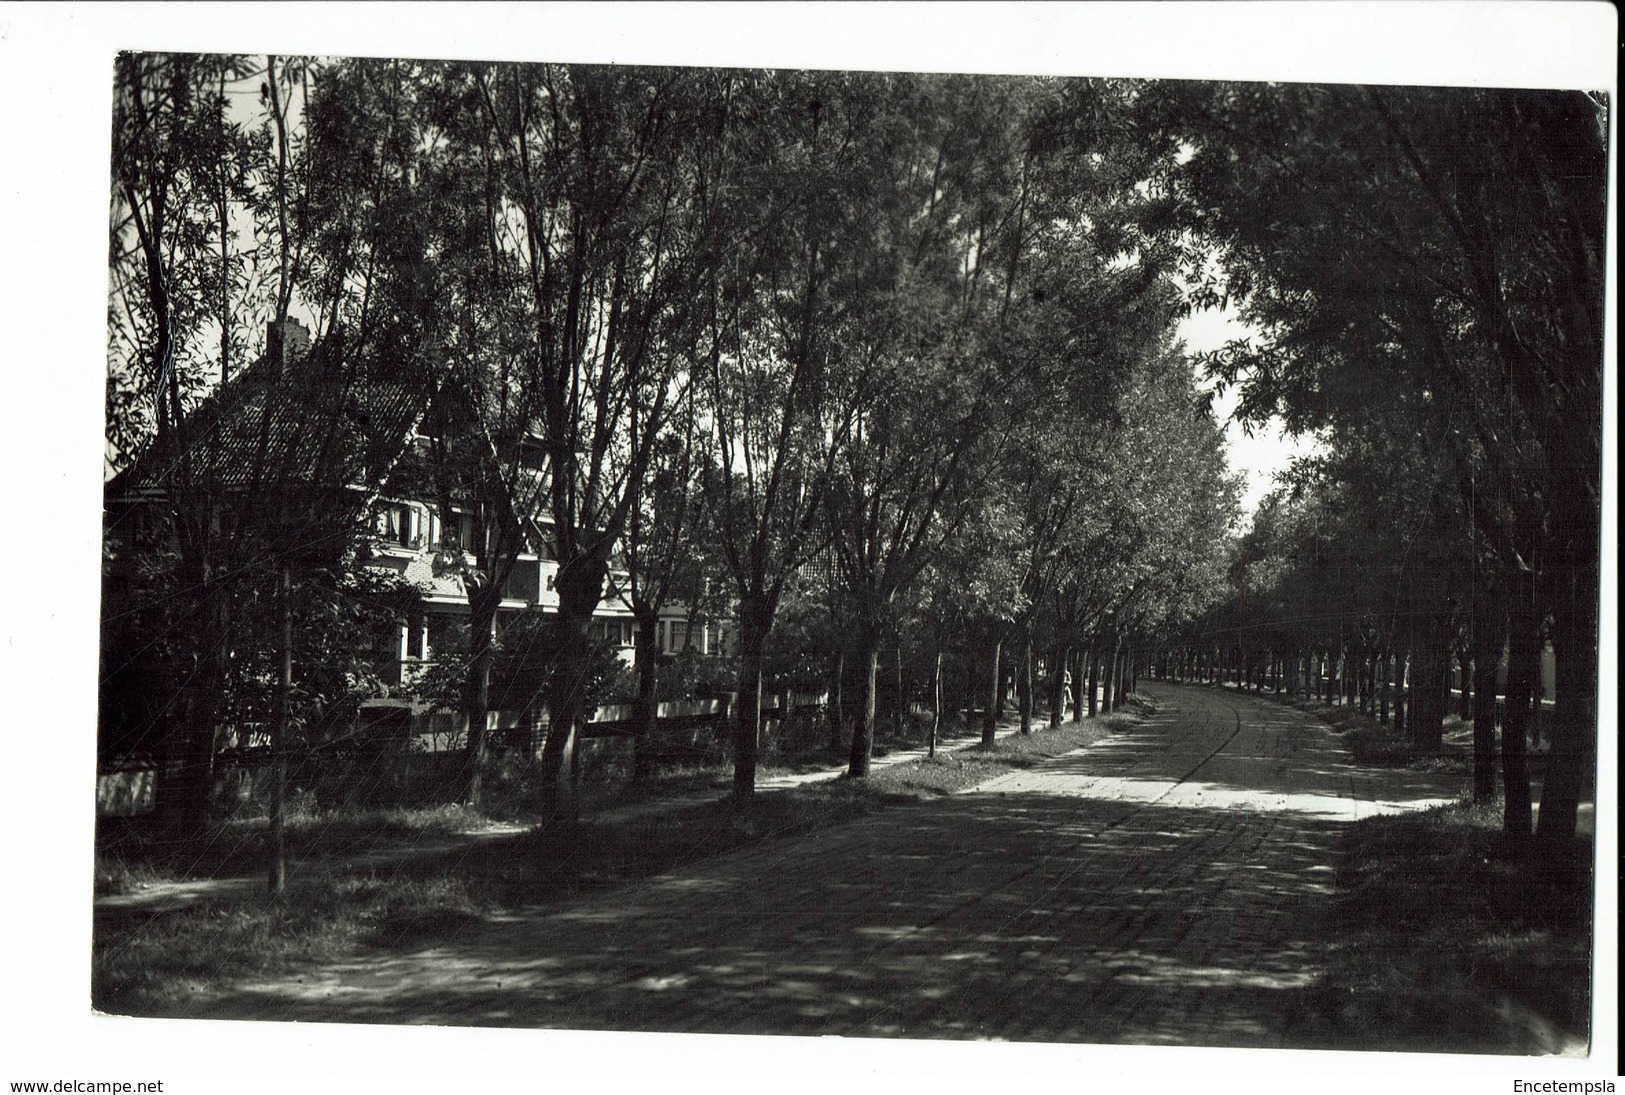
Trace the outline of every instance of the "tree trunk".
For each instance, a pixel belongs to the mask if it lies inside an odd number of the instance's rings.
[[[585,694],[580,677],[589,640],[590,618],[562,614],[554,619],[557,658],[549,689],[549,725],[539,760],[540,795],[543,816],[553,819],[575,819],[580,808],[575,794],[578,788],[575,760],[580,725],[585,715]],[[564,651],[571,648],[582,653],[573,658],[568,658]]]
[[[1528,574],[1521,574],[1514,592],[1509,618],[1509,646],[1504,711],[1501,728],[1504,820],[1504,830],[1515,839],[1526,840],[1532,832],[1533,822],[1527,751],[1527,738],[1531,706],[1535,698],[1539,679],[1540,633],[1538,616],[1533,601],[1533,583]]]
[[[943,651],[939,640],[935,650],[932,684],[933,692],[933,709],[928,734],[928,756],[932,757],[936,755],[937,738],[942,720],[943,700]]]
[[[1411,694],[1409,708],[1409,738],[1420,749],[1436,752],[1442,747],[1443,728],[1451,651],[1447,623],[1442,615],[1430,614],[1419,622],[1411,669]]]
[[[207,820],[217,728],[230,653],[230,588],[207,562],[196,562],[182,570],[198,593],[200,618],[206,622],[200,638],[196,678],[181,687],[181,703],[164,736],[155,797],[158,810],[165,823],[180,832],[197,832]]]
[[[1087,714],[1088,718],[1095,718],[1099,713],[1099,701],[1097,693],[1099,683],[1100,669],[1098,647],[1091,646],[1088,657],[1088,676],[1086,688]]]
[[[1593,773],[1597,727],[1597,696],[1599,669],[1597,591],[1584,560],[1573,560],[1568,570],[1557,575],[1561,583],[1554,598],[1552,642],[1557,674],[1555,708],[1550,724],[1547,764],[1542,789],[1537,845],[1553,856],[1567,851],[1577,833],[1579,803],[1584,792],[1595,786]],[[1538,696],[1538,660],[1535,692]]]
[[[895,734],[900,741],[906,736],[907,708],[907,694],[905,686],[904,651],[900,637],[895,646],[895,694],[896,704],[893,720]]]
[[[269,847],[268,890],[273,899],[281,899],[285,889],[285,828],[284,823],[288,744],[291,714],[292,678],[292,586],[289,563],[284,559],[279,568],[279,671],[276,715],[273,725],[271,747],[271,790],[269,810]]]
[[[844,701],[843,694],[845,651],[843,647],[836,651],[831,670],[828,716],[829,731],[828,746],[831,753],[839,753],[843,744]]]
[[[1085,703],[1084,699],[1086,650],[1078,649],[1072,655],[1072,723],[1081,723],[1085,716]]]
[[[637,686],[634,717],[634,752],[633,781],[645,781],[652,773],[652,746],[658,723],[658,610],[652,605],[640,605],[633,608],[636,625],[634,661]]]
[[[859,639],[859,663],[864,669],[864,687],[862,705],[854,731],[849,757],[848,776],[855,778],[866,777],[869,773],[876,713],[876,700],[880,639],[873,626],[865,628]]]
[[[984,715],[982,731],[982,745],[987,746],[994,745],[996,735],[1002,680],[1001,660],[1003,639],[1002,634],[995,634],[991,658],[991,682],[988,705]]]
[[[739,613],[741,629],[741,661],[738,702],[734,730],[734,771],[733,794],[738,800],[754,795],[762,725],[762,664],[764,648],[771,627],[774,607],[763,597],[755,597],[741,602]]]
[[[1049,712],[1048,724],[1051,729],[1058,728],[1062,723],[1065,679],[1065,668],[1071,653],[1064,647],[1058,645],[1052,651],[1049,663],[1049,671],[1047,679],[1047,693]]]
[[[1503,606],[1492,603],[1487,595],[1481,594],[1475,598],[1472,630],[1474,645],[1473,667],[1474,671],[1472,720],[1473,724],[1473,795],[1475,803],[1491,801],[1495,794],[1495,726],[1496,682],[1504,656],[1506,636],[1506,623]]]
[[[579,768],[577,761],[580,729],[587,715],[587,686],[592,649],[589,637],[592,617],[603,595],[607,566],[607,547],[581,551],[568,565],[561,565],[555,580],[559,598],[558,615],[555,619],[554,669],[549,692],[549,727],[542,751],[539,776],[542,805],[546,816],[574,821],[579,815]],[[492,588],[493,614],[501,590]]]
[[[1410,657],[1408,651],[1401,651],[1395,655],[1394,676],[1394,714],[1393,731],[1396,736],[1404,737],[1407,732],[1408,714],[1408,694],[1407,669]]]
[[[964,725],[967,735],[975,725],[975,695],[978,687],[974,653],[972,649],[968,648],[963,651],[962,684],[964,691]]]
[[[1377,689],[1378,693],[1378,720],[1380,725],[1387,726],[1390,715],[1390,705],[1391,653],[1386,647],[1379,652]]]
[[[1115,711],[1120,704],[1121,698],[1118,692],[1120,677],[1121,639],[1114,641],[1111,652],[1103,667],[1103,691],[1101,709],[1103,714]]]
[[[470,593],[470,658],[465,688],[464,713],[467,725],[467,739],[462,776],[463,798],[475,811],[485,808],[484,774],[487,763],[487,730],[495,622],[500,600],[500,590],[481,588]]]
[[[229,620],[228,586],[224,576],[211,565],[210,546],[217,542],[219,516],[216,510],[199,520],[200,507],[213,507],[212,501],[189,488],[189,440],[183,433],[169,288],[162,248],[167,202],[154,192],[148,230],[140,239],[148,270],[147,293],[154,323],[153,375],[156,383],[156,450],[181,473],[173,514],[187,586],[196,591],[205,631],[198,650],[197,678],[182,686],[178,714],[166,729],[155,791],[158,810],[167,823],[184,832],[196,832],[206,822],[219,704],[225,682],[227,639],[224,633],[207,633],[220,620]]]
[[[1021,660],[1017,668],[1017,684],[1020,734],[1031,735],[1034,700],[1033,693],[1033,653],[1030,633],[1023,636]]]
[[[1004,641],[1002,637],[999,641],[999,658],[998,665],[999,673],[998,704],[993,709],[993,714],[1000,721],[1004,721],[1004,707],[1011,697],[1011,689],[1016,686],[1016,672],[1011,667],[1011,661],[1004,653]]]

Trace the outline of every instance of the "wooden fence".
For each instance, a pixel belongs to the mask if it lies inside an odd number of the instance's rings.
[[[385,798],[399,801],[432,799],[456,781],[467,736],[460,713],[399,703],[366,704],[352,729],[343,736],[300,748],[291,759],[295,785],[322,786],[352,782],[378,785]],[[652,755],[662,761],[710,758],[725,752],[727,727],[736,707],[734,694],[710,698],[661,702],[658,706],[654,740],[648,743]],[[148,753],[107,759],[98,770],[97,807],[101,816],[129,816],[151,811],[159,760]],[[221,739],[226,744],[216,755],[216,799],[244,801],[253,796],[253,782],[270,761],[269,727],[250,725],[231,728]],[[531,752],[539,751],[549,723],[545,711],[494,710],[488,713],[487,731],[495,751]],[[594,759],[636,735],[635,704],[612,704],[597,707],[583,726],[584,750]],[[792,713],[823,709],[828,695],[793,692],[764,696],[764,735],[774,733]]]

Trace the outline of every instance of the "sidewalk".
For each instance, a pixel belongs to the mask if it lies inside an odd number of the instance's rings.
[[[619,806],[612,806],[583,817],[587,821],[612,824],[635,820],[663,812],[715,802],[719,798],[715,792],[708,792],[667,797]],[[841,764],[809,772],[787,774],[756,780],[757,792],[779,791],[840,778],[847,772],[846,764]],[[927,746],[896,750],[871,759],[871,772],[925,758],[928,754]],[[957,752],[980,744],[982,735],[978,732],[938,736],[937,753]],[[1007,738],[1019,732],[1019,716],[1007,715],[996,727],[996,739]]]
[[[456,833],[439,836],[416,846],[383,848],[336,861],[289,860],[288,885],[293,888],[330,869],[357,870],[387,869],[413,857],[444,852],[530,831],[533,824],[488,822]],[[172,909],[207,899],[251,900],[265,893],[265,878],[258,875],[192,879],[153,883],[125,893],[96,895],[93,904],[99,910]],[[595,824],[620,824],[716,802],[720,796],[712,791],[682,794],[584,812],[581,820]],[[777,791],[840,778],[846,771],[845,764],[807,772],[786,774],[758,780],[757,791]],[[871,761],[871,770],[880,770],[926,757],[924,745],[888,753]],[[980,731],[939,737],[937,752],[956,752],[981,743]],[[1019,719],[1011,715],[999,723],[995,736],[1005,738],[1019,732]]]

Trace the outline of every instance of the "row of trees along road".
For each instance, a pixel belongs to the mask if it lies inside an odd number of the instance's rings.
[[[1371,550],[1427,569],[1468,566],[1473,644],[1509,634],[1516,668],[1549,632],[1562,676],[1541,830],[1571,829],[1594,707],[1600,345],[1600,138],[1594,104],[1583,96],[1181,86],[1084,80],[125,55],[117,65],[108,434],[115,469],[153,446],[192,453],[205,395],[257,357],[256,333],[294,313],[310,318],[318,352],[421,393],[422,496],[468,515],[462,541],[439,564],[461,573],[469,601],[467,797],[481,802],[497,608],[521,552],[540,547],[559,562],[540,766],[548,809],[571,810],[570,761],[597,667],[588,638],[592,613],[623,565],[638,618],[709,592],[737,622],[741,649],[734,788],[754,789],[765,665],[804,639],[818,679],[854,689],[850,770],[866,772],[879,710],[881,662],[913,663],[933,708],[992,719],[1013,676],[1025,725],[1062,716],[1070,674],[1074,715],[1121,696],[1150,650],[1167,649],[1222,593],[1235,498],[1216,426],[1169,326],[1186,309],[1234,300],[1267,337],[1214,354],[1204,364],[1242,391],[1242,414],[1326,431],[1341,512],[1400,514],[1399,532]],[[205,752],[224,716],[210,687],[247,627],[229,609],[247,565],[222,546],[217,484],[176,478],[167,498],[192,574],[178,591],[212,627],[195,631],[196,701],[163,714],[166,746]],[[638,708],[651,722],[660,682],[643,627]],[[1435,650],[1445,617],[1415,609],[1404,641]],[[196,817],[206,781],[168,790],[166,808]],[[1442,587],[1426,580],[1385,595],[1423,603]]]
[[[1411,705],[1397,714],[1418,744],[1438,745],[1451,658],[1474,665],[1475,794],[1492,796],[1495,678],[1505,649],[1506,705],[1501,737],[1506,829],[1520,837],[1532,830],[1525,744],[1545,641],[1556,656],[1556,696],[1535,842],[1555,852],[1573,842],[1579,798],[1594,776],[1600,553],[1606,102],[1585,93],[1487,90],[1157,85],[1141,102],[1188,150],[1167,180],[1191,233],[1219,248],[1195,299],[1234,302],[1258,332],[1206,357],[1209,371],[1240,389],[1240,415],[1257,423],[1279,413],[1293,430],[1321,432],[1324,457],[1304,468],[1292,492],[1266,507],[1237,560],[1237,598],[1208,631],[1255,668],[1341,662],[1343,678],[1385,707],[1389,680],[1409,673]]]
[[[741,701],[734,745],[738,794],[754,789],[764,659],[787,591],[803,602],[813,572],[861,677],[850,770],[869,768],[881,644],[904,627],[931,626],[986,683],[1001,675],[1001,650],[1019,649],[1028,712],[1033,643],[1050,643],[1055,682],[1075,648],[1110,636],[1112,665],[1130,636],[1177,618],[1211,588],[1234,494],[1222,477],[1217,432],[1167,331],[1181,304],[1166,278],[1180,252],[1154,227],[1169,198],[1148,182],[1176,147],[1133,127],[1134,84],[1005,78],[124,55],[116,74],[109,462],[120,469],[154,444],[190,453],[212,389],[230,381],[254,351],[254,332],[295,312],[313,320],[315,350],[424,393],[419,481],[391,485],[433,500],[448,531],[454,507],[469,518],[439,567],[460,571],[469,600],[467,798],[480,803],[497,610],[521,552],[538,547],[559,561],[541,772],[549,808],[569,807],[569,760],[596,669],[587,629],[617,561],[631,570],[627,592],[640,620],[639,711],[652,722],[658,684],[650,626],[666,599],[718,595],[738,623]],[[184,586],[219,625],[171,632],[196,643],[199,668],[224,665],[248,622],[231,620],[232,587],[250,569],[219,552],[218,485],[169,477],[168,507],[207,571]],[[204,701],[163,715],[165,749],[211,741],[224,712]],[[178,816],[201,817],[206,754],[163,804]],[[191,694],[217,694],[206,672]]]

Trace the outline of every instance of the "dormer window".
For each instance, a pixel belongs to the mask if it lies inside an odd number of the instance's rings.
[[[373,533],[378,539],[390,545],[411,548],[422,547],[422,533],[420,515],[414,507],[404,503],[384,503],[375,509]]]
[[[470,513],[454,510],[444,519],[431,517],[433,542],[441,551],[456,551],[473,552],[473,517]]]

